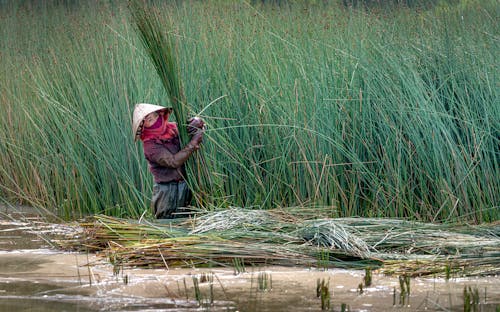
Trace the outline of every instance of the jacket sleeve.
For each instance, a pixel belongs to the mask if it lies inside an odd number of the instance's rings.
[[[178,168],[182,166],[196,149],[190,142],[185,147],[175,154],[170,152],[169,150],[161,145],[157,144],[152,141],[145,141],[144,144],[144,153],[147,160],[154,162],[162,166],[172,168]]]

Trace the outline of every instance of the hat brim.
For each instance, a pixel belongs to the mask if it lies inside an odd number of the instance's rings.
[[[137,141],[139,139],[142,132],[143,122],[144,124],[144,118],[149,114],[156,112],[164,111],[169,115],[174,109],[170,107],[166,107],[145,103],[140,103],[135,106],[133,114],[133,120],[132,125],[134,136],[134,141]]]

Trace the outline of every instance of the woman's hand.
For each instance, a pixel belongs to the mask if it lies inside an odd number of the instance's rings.
[[[188,145],[189,145],[196,150],[198,150],[203,140],[204,129],[199,129],[192,137],[192,138]]]
[[[201,118],[197,117],[193,117],[188,120],[188,124],[187,128],[188,134],[193,135],[201,130],[203,130],[205,126],[204,122]]]

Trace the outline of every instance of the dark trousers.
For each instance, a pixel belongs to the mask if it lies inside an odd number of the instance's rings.
[[[155,183],[153,188],[152,203],[153,213],[157,219],[169,219],[179,217],[187,217],[189,210],[187,207],[190,203],[192,198],[192,194],[184,180],[179,182]]]

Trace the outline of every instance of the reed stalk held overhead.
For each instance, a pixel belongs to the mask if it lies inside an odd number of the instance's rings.
[[[171,33],[163,31],[165,27],[161,23],[159,15],[142,1],[138,0],[130,0],[129,5],[132,19],[137,28],[137,32],[140,38],[146,53],[150,58],[167,93],[176,119],[179,126],[179,134],[182,144],[187,144],[189,139],[186,127],[183,127],[189,113],[189,109],[187,103],[182,87],[182,83],[179,77],[179,68],[175,53],[175,41]]]
[[[169,97],[178,126],[180,140],[182,146],[187,144],[190,139],[187,129],[187,120],[192,113],[183,90],[183,85],[180,77],[179,64],[176,54],[175,39],[171,31],[165,31],[165,25],[162,21],[157,11],[147,5],[144,1],[138,0],[130,0],[129,6],[133,22],[135,23],[137,31],[146,52],[153,64]],[[186,168],[188,177],[185,177],[192,190],[198,205],[203,205],[203,197],[208,184],[210,180],[208,174],[203,170],[206,170],[205,161],[201,154],[196,153],[187,161]]]

